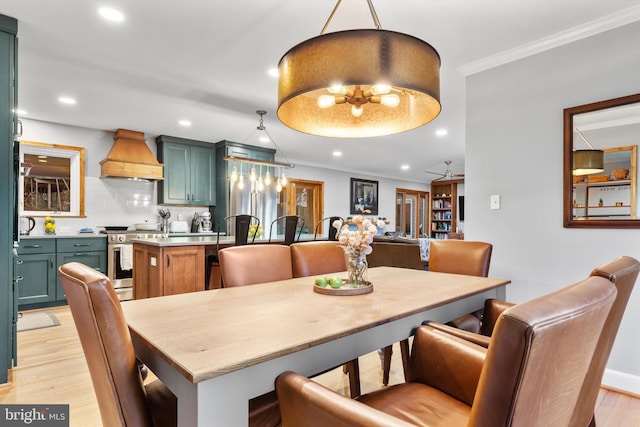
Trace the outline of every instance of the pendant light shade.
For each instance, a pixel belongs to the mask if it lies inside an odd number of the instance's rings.
[[[373,6],[369,0],[369,8],[379,29],[363,29],[340,31],[323,34],[300,43],[284,54],[279,63],[278,102],[277,116],[286,126],[305,133],[327,137],[356,138],[381,136],[403,132],[424,125],[437,117],[441,110],[440,99],[440,58],[434,47],[419,39],[402,33],[380,29]]]
[[[604,170],[604,150],[590,149],[592,150],[575,150],[573,153],[573,175],[578,176],[593,174],[603,172]]]

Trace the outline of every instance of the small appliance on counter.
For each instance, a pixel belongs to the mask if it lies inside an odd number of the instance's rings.
[[[177,220],[173,221],[170,223],[169,232],[172,233],[187,233],[189,230],[189,226],[187,222],[183,220],[183,217],[180,213],[177,218],[179,218]]]
[[[33,217],[27,216],[22,216],[20,217],[19,218],[19,234],[23,236],[28,236],[35,226],[35,220]]]
[[[204,212],[200,214],[201,222],[201,229],[200,231],[204,232],[208,232],[212,231],[212,227],[211,214],[210,212]]]
[[[196,233],[200,231],[200,223],[201,221],[198,213],[196,211],[192,219],[191,227],[191,231],[192,233]]]

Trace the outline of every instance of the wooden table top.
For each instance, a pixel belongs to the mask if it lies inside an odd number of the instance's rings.
[[[241,287],[213,290],[123,302],[122,306],[132,334],[147,344],[189,381],[196,383],[336,339],[435,307],[468,296],[509,284],[508,280],[439,273],[390,267],[369,268],[368,277],[375,287],[372,293],[355,296],[330,296],[313,292],[314,276]]]

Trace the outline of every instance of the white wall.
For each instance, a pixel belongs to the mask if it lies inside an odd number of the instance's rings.
[[[89,227],[97,231],[97,226],[125,225],[129,226],[146,221],[151,222],[159,221],[157,214],[157,184],[110,178],[104,179],[100,178],[100,161],[105,158],[113,143],[113,132],[76,127],[27,119],[23,119],[24,128],[22,140],[85,147],[85,218],[57,218],[57,234],[73,234],[83,227]],[[395,189],[399,187],[427,191],[429,185],[395,179],[388,179],[308,166],[299,165],[287,171],[288,178],[324,181],[325,185],[324,205],[324,216],[336,216],[349,217],[350,177],[379,181],[379,217],[386,217],[394,225],[395,209]],[[203,212],[206,208],[170,207],[173,221],[179,213],[183,215],[185,220],[190,221],[194,212]],[[32,234],[44,235],[43,218],[36,218],[37,225]],[[147,145],[156,154],[155,137],[147,137]]]
[[[490,241],[494,244],[490,275],[512,279],[506,295],[510,301],[520,302],[543,294],[585,278],[595,267],[622,255],[628,255],[640,259],[640,230],[582,229],[565,229],[562,224],[563,109],[570,107],[640,92],[640,23],[633,24],[467,77],[466,136],[466,210],[465,239]],[[637,337],[637,326],[640,322],[640,284],[633,292],[608,365],[605,384],[640,394],[640,341]],[[501,194],[502,209],[489,210],[489,196],[493,194]]]

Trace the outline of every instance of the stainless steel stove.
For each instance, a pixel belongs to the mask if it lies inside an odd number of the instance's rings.
[[[133,299],[133,261],[132,240],[137,239],[162,237],[163,233],[159,231],[118,230],[102,230],[101,233],[107,234],[108,250],[108,267],[107,276],[111,281],[118,296],[119,300],[124,301]]]

